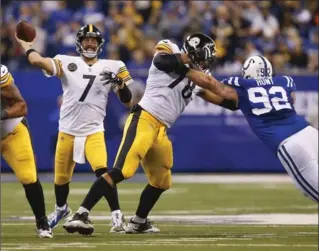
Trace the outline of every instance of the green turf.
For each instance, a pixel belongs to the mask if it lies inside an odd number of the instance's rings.
[[[221,251],[303,251],[318,250],[318,227],[314,225],[309,226],[305,225],[206,225],[194,223],[159,222],[155,225],[161,229],[161,234],[145,235],[119,235],[109,234],[109,221],[95,221],[95,231],[93,236],[87,237],[67,234],[60,226],[54,230],[54,238],[49,240],[38,239],[35,233],[34,221],[25,221],[14,219],[14,216],[32,216],[31,211],[26,201],[22,187],[17,183],[3,183],[1,189],[2,251],[21,250],[68,250],[72,251],[89,250],[99,251],[112,250],[116,251],[139,250],[160,251],[164,249],[176,251],[204,251],[208,250]],[[298,213],[313,214],[318,212],[316,204],[305,198],[292,184],[175,184],[171,192],[162,195],[161,199],[154,209],[151,215],[202,215],[231,215],[253,213]],[[137,184],[125,183],[118,186],[122,209],[126,215],[133,214],[139,199],[139,195],[145,184]],[[78,208],[91,183],[72,183],[68,202],[74,211]],[[54,206],[54,194],[53,185],[45,183],[44,188],[47,204],[47,213],[51,212]],[[92,210],[92,215],[110,216],[109,211],[104,199]]]

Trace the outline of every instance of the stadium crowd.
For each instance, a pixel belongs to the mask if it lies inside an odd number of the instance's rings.
[[[77,31],[83,24],[90,23],[96,25],[104,35],[105,43],[102,57],[123,60],[131,72],[135,74],[144,74],[150,64],[153,54],[154,47],[157,41],[164,38],[169,38],[175,41],[180,45],[184,37],[195,31],[201,31],[209,35],[215,40],[218,51],[218,65],[215,70],[219,73],[233,74],[239,72],[244,59],[255,54],[264,54],[273,64],[276,72],[305,73],[318,71],[318,35],[319,19],[318,2],[309,0],[291,1],[274,0],[270,1],[143,1],[108,1],[104,0],[90,1],[71,0],[67,1],[15,1],[3,0],[1,11],[2,22],[1,35],[1,61],[13,70],[31,68],[14,39],[15,27],[18,21],[23,19],[30,22],[37,26],[37,37],[35,45],[35,49],[44,55],[51,56],[58,54],[78,55],[75,50],[75,35]]]

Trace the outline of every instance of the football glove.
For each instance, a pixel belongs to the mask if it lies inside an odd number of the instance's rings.
[[[105,70],[99,74],[102,76],[100,80],[102,81],[106,81],[102,84],[105,85],[110,84],[115,85],[119,85],[119,86],[123,84],[123,80],[114,73],[110,71],[106,70]]]

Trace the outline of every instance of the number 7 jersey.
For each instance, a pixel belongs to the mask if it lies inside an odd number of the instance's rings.
[[[297,114],[293,106],[292,92],[296,91],[296,86],[292,78],[287,76],[277,76],[272,78],[254,79],[245,79],[237,77],[232,77],[222,80],[223,83],[230,85],[235,89],[238,95],[239,107],[246,118],[251,128],[258,137],[273,151],[277,154],[277,149],[280,143],[287,138],[306,127],[308,124],[305,119]]]
[[[63,100],[60,112],[59,127],[59,131],[76,136],[86,136],[100,131],[104,131],[104,119],[106,115],[106,107],[110,90],[117,91],[116,86],[111,86],[111,84],[103,85],[100,74],[104,70],[112,71],[114,73],[125,81],[127,85],[133,81],[123,61],[100,59],[90,67],[80,56],[57,55],[52,61],[54,67],[53,76],[57,76],[61,79],[63,92]],[[43,73],[47,76],[50,77],[46,72]]]

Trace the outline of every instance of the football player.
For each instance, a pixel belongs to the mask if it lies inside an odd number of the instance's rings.
[[[211,89],[215,94],[228,100],[233,107],[242,111],[254,133],[277,157],[293,180],[297,187],[302,191],[304,195],[316,202],[319,200],[318,183],[318,130],[308,124],[306,120],[297,114],[294,108],[296,85],[292,77],[286,76],[274,76],[271,63],[264,56],[252,56],[245,61],[242,68],[242,77],[230,77],[220,82],[209,75],[207,81],[211,83]]]
[[[45,76],[55,76],[61,79],[63,91],[63,100],[60,112],[59,127],[59,132],[55,157],[55,188],[56,202],[55,211],[49,217],[49,223],[52,228],[56,226],[60,220],[66,218],[71,214],[71,210],[68,206],[67,199],[69,192],[69,186],[75,165],[75,163],[85,163],[85,157],[90,164],[97,177],[99,177],[107,171],[107,155],[104,134],[104,129],[103,122],[106,115],[106,109],[109,92],[112,90],[117,94],[121,102],[129,106],[131,102],[131,93],[127,86],[133,81],[125,65],[122,61],[114,60],[98,59],[98,55],[102,50],[104,44],[104,40],[99,30],[93,25],[89,24],[84,26],[77,32],[76,39],[76,49],[80,56],[57,55],[53,58],[43,57],[32,48],[32,42],[29,43],[16,38],[23,48],[30,63],[43,69]],[[113,203],[111,207],[112,223],[113,224],[111,232],[124,232],[121,210],[118,203]]]
[[[45,204],[42,186],[37,176],[35,160],[28,125],[25,117],[27,113],[27,106],[17,87],[11,74],[5,65],[1,65],[1,77],[0,81],[1,87],[1,154],[4,159],[13,170],[17,178],[24,188],[27,199],[31,207],[36,220],[37,232],[40,238],[52,238],[53,234],[49,226],[47,217],[45,211]]]
[[[157,227],[153,226],[147,218],[149,213],[164,191],[170,189],[172,181],[171,170],[173,163],[173,151],[171,142],[167,135],[167,128],[171,127],[192,99],[193,90],[195,86],[191,79],[205,84],[202,78],[206,79],[207,75],[199,71],[193,70],[184,65],[192,62],[186,53],[182,53],[176,44],[169,40],[162,40],[156,46],[156,50],[147,81],[145,93],[139,103],[135,105],[127,119],[122,140],[116,158],[113,169],[103,175],[95,181],[86,197],[77,212],[72,218],[64,224],[64,228],[71,233],[76,232],[87,235],[94,231],[94,227],[91,223],[88,216],[89,212],[102,196],[106,196],[111,207],[113,203],[118,204],[115,184],[134,176],[140,162],[149,181],[142,193],[136,213],[126,227],[126,233],[148,233],[160,231]],[[204,34],[196,33],[187,38],[184,48],[201,48],[206,57],[198,66],[204,70],[209,67],[215,56],[216,49],[214,41]],[[223,99],[212,93],[210,99],[216,98],[215,103],[222,105]]]

